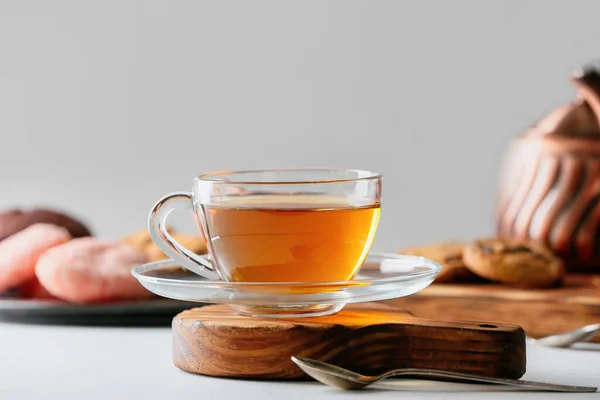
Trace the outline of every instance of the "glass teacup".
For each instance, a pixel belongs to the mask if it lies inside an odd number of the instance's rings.
[[[359,170],[327,169],[290,169],[284,170],[266,170],[208,173],[195,178],[191,192],[177,192],[165,196],[153,207],[149,219],[149,229],[152,239],[167,255],[187,269],[210,280],[221,280],[229,282],[335,282],[351,280],[362,265],[371,247],[379,222],[382,179],[380,174]],[[209,259],[200,257],[176,242],[166,229],[167,216],[178,207],[184,207],[193,211],[208,247]]]

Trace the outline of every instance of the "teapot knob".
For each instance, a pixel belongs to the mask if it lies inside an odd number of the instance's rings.
[[[599,127],[600,127],[600,61],[596,61],[588,64],[576,70],[573,74],[572,79],[578,91],[580,97],[588,104],[595,116]]]

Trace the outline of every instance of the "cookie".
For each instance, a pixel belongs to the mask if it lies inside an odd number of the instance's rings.
[[[442,269],[434,281],[438,283],[463,282],[475,282],[483,280],[468,269],[465,265],[463,259],[463,253],[466,243],[458,242],[444,242],[407,248],[399,252],[402,254],[420,256],[437,262],[441,265]]]
[[[123,243],[134,247],[140,250],[144,251],[146,247],[152,245],[152,240],[147,230],[141,230],[133,234],[125,237],[120,240],[122,244]]]
[[[19,232],[0,242],[0,292],[17,287],[35,278],[35,266],[40,256],[49,249],[69,241],[71,237],[66,229],[50,224],[34,224]]]
[[[1,241],[21,231],[34,224],[39,223],[52,224],[67,229],[72,238],[91,236],[91,232],[83,223],[72,217],[63,213],[48,209],[37,208],[28,210],[13,209],[0,212],[0,241]]]
[[[523,242],[518,240],[491,238],[475,241],[464,248],[463,259],[467,268],[478,275],[494,281],[509,285],[532,288],[544,288],[554,286],[560,282],[564,274],[564,264],[551,250],[543,246]]]
[[[46,251],[39,259],[36,265],[35,272],[39,281],[51,295],[69,302],[83,304],[114,301],[119,300],[136,300],[147,299],[153,296],[151,292],[147,291],[131,274],[132,267],[148,262],[145,254],[128,245],[103,240],[91,237],[75,239]]]
[[[145,229],[122,239],[121,242],[132,246],[141,251],[144,252],[150,261],[157,261],[164,260],[169,258],[152,240],[149,234]],[[196,254],[205,254],[207,250],[206,244],[201,237],[176,233],[171,230],[168,230],[170,235],[180,244],[187,249]]]

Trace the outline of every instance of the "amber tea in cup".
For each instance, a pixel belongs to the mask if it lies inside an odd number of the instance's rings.
[[[165,253],[192,271],[209,279],[220,279],[232,282],[321,282],[344,281],[352,279],[362,264],[373,242],[378,225],[380,212],[381,176],[366,170],[272,170],[210,173],[194,178],[194,189],[189,193],[175,193],[167,196],[157,203],[150,214],[149,227],[152,237]],[[181,200],[194,211],[206,241],[211,260],[210,264],[193,254],[173,240],[165,229],[167,216],[174,208],[172,201]]]
[[[364,260],[373,241],[378,224],[380,211],[379,203],[365,204],[339,199],[314,196],[280,196],[272,195],[236,199],[210,205],[203,206],[207,229],[210,234],[210,246],[227,280],[253,282],[297,282],[342,281],[352,279]]]

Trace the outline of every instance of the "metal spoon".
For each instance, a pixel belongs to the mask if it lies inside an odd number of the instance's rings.
[[[589,340],[599,332],[600,332],[600,324],[592,324],[573,330],[558,334],[548,336],[536,339],[528,339],[534,344],[549,347],[565,348],[579,342],[585,342]]]
[[[598,388],[592,387],[569,386],[512,379],[496,378],[446,371],[408,368],[404,369],[396,369],[377,376],[366,376],[323,362],[305,358],[296,357],[292,357],[292,361],[308,375],[325,384],[347,390],[351,390],[362,389],[383,379],[394,376],[409,376],[415,378],[434,380],[439,379],[456,379],[473,383],[489,383],[523,388],[533,390],[560,392],[596,392]]]

